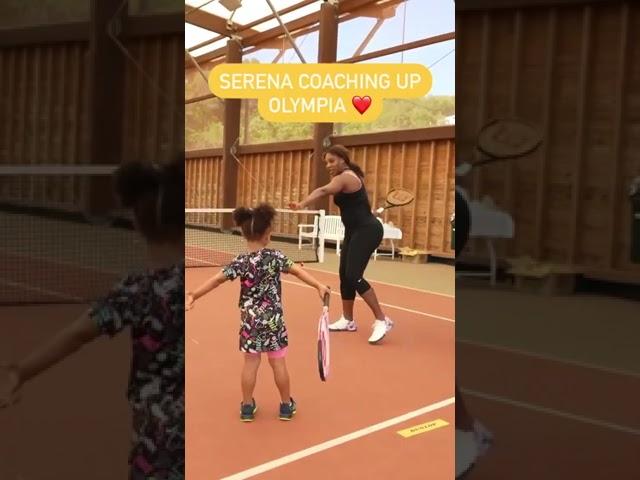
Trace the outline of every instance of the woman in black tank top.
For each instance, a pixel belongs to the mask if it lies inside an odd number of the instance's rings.
[[[380,221],[373,215],[364,183],[364,174],[359,166],[351,162],[348,149],[339,145],[334,145],[325,152],[323,159],[332,179],[330,183],[313,191],[303,202],[291,204],[291,208],[302,209],[316,201],[329,195],[334,195],[334,202],[339,208],[342,221],[345,227],[344,245],[340,259],[340,287],[343,306],[343,316],[328,327],[333,331],[356,331],[357,327],[353,315],[353,309],[356,292],[363,298],[372,311],[375,317],[372,334],[369,339],[369,343],[379,343],[394,324],[382,311],[374,290],[363,276],[371,256],[383,239],[383,227]]]

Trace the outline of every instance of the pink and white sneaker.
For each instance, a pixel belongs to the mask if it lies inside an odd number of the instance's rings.
[[[380,342],[391,329],[393,326],[393,321],[387,317],[383,320],[375,320],[373,324],[373,331],[369,339],[369,343],[374,344]]]
[[[473,425],[473,430],[469,431],[464,431],[456,429],[455,433],[456,435],[456,479],[461,479],[466,478],[467,474],[473,469],[479,457],[486,455],[493,444],[494,440],[493,435],[486,427],[476,420]]]
[[[492,446],[494,442],[494,437],[492,433],[481,423],[475,419],[474,424],[474,431],[475,439],[478,449],[478,455],[480,456],[485,455]]]
[[[341,318],[335,322],[331,323],[328,327],[330,331],[337,331],[356,332],[357,328],[355,321],[346,319],[343,315]]]

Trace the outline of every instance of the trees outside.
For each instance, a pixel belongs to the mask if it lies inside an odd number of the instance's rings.
[[[335,126],[335,133],[343,135],[439,126],[446,124],[446,118],[455,114],[455,96],[428,96],[423,98],[411,100],[386,100],[383,112],[376,122],[368,123],[341,124]],[[244,100],[241,114],[240,141],[243,144],[309,139],[313,137],[313,124],[297,123],[275,123],[266,121],[257,113],[257,100]],[[221,147],[222,142],[223,101],[218,99],[211,99],[186,106],[186,150]]]

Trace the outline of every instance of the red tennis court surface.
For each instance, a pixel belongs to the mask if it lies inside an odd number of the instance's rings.
[[[128,470],[127,459],[130,448],[131,423],[126,394],[128,372],[131,360],[131,350],[129,336],[125,333],[112,339],[102,338],[83,348],[74,355],[44,373],[23,389],[21,403],[0,412],[0,480],[90,479],[95,480],[126,479]],[[0,361],[23,358],[35,348],[47,341],[86,310],[86,305],[41,305],[43,306],[0,307]]]
[[[395,432],[439,418],[453,424],[453,405],[444,406],[453,394],[453,322],[453,298],[376,284],[381,301],[404,308],[386,308],[397,324],[382,346],[368,346],[370,316],[362,302],[356,302],[360,331],[353,334],[332,334],[332,371],[328,383],[319,382],[315,360],[315,336],[321,301],[311,289],[286,282],[284,292],[291,343],[289,362],[293,393],[299,404],[299,413],[293,422],[277,421],[278,398],[267,363],[261,367],[256,395],[260,407],[255,423],[243,424],[238,420],[239,380],[242,359],[236,347],[238,284],[229,284],[205,298],[187,316],[187,471],[189,480],[230,478],[311,479],[332,476],[332,480],[360,478],[452,479],[453,427],[444,427],[405,439]],[[467,480],[531,480],[565,478],[636,478],[640,468],[640,414],[637,406],[640,376],[631,372],[619,372],[487,345],[457,342],[458,375],[472,411],[496,434],[496,446],[479,463]],[[125,394],[130,357],[130,344],[126,334],[112,340],[100,339],[41,376],[25,388],[21,405],[0,413],[0,478],[31,480],[54,478],[86,478],[110,480],[126,477],[126,459],[129,448],[130,420]],[[75,318],[86,307],[78,305],[7,307],[1,309],[0,359],[19,359]],[[190,269],[187,278],[190,289],[201,283],[213,270]],[[317,277],[337,288],[336,277],[313,271]],[[253,477],[236,474],[267,464]],[[339,298],[333,295],[332,318],[339,314]],[[300,451],[300,458],[286,457]]]
[[[0,272],[0,304],[26,304],[70,302],[85,302],[97,298],[104,293],[123,276],[122,272],[91,266],[86,266],[58,261],[0,252],[0,261],[4,265]]]
[[[467,480],[500,479],[536,480],[545,479],[625,479],[640,478],[640,415],[638,408],[640,388],[640,375],[574,363],[525,352],[459,341],[456,345],[457,373],[469,409],[492,430],[496,438],[496,443],[488,455],[480,460]]]
[[[453,440],[454,298],[388,285],[376,284],[376,292],[386,312],[397,324],[382,345],[372,346],[367,343],[372,317],[365,304],[358,300],[355,311],[359,332],[331,334],[331,374],[326,384],[320,381],[317,370],[316,351],[317,322],[321,312],[321,302],[315,290],[286,275],[283,290],[285,312],[290,338],[288,365],[291,377],[292,394],[298,403],[298,412],[293,422],[282,422],[277,419],[279,399],[267,361],[261,365],[255,395],[258,406],[256,420],[248,425],[239,421],[241,355],[238,350],[238,283],[228,283],[201,299],[187,315],[187,432],[187,479],[192,480],[261,478],[265,479],[324,479],[330,470],[332,480],[360,478],[388,478],[450,480],[453,470]],[[337,275],[313,270],[319,280],[333,286],[331,316],[334,320],[340,313]],[[400,436],[397,431],[438,419],[446,421],[450,425],[407,438]],[[196,288],[216,271],[212,269],[190,269],[187,273],[187,289]]]

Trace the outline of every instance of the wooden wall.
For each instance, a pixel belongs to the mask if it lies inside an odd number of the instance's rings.
[[[174,35],[165,35],[131,40],[126,43],[126,47],[137,62],[139,67],[130,61],[126,61],[126,68],[124,92],[123,160],[139,159],[163,162],[174,160],[176,154],[184,151],[184,92],[183,88],[184,76],[184,40],[182,36]]]
[[[238,170],[237,192],[239,205],[253,206],[264,201],[281,208],[288,208],[289,203],[303,199],[310,191],[310,173],[313,151],[309,148],[296,148],[294,144],[292,149],[285,151],[274,151],[246,153],[240,157],[241,165]]]
[[[86,115],[87,95],[87,71],[84,60],[87,50],[86,44],[80,43],[0,49],[0,113],[3,117],[0,139],[0,163],[73,163],[85,155],[87,144],[87,130],[82,118]]]
[[[346,145],[350,150],[353,160],[365,170],[367,188],[373,208],[384,205],[384,197],[391,188],[402,187],[416,192],[416,201],[409,206],[388,210],[383,217],[402,229],[404,238],[401,245],[448,257],[452,256],[449,218],[454,208],[454,169],[455,147],[453,126],[361,135],[333,137],[333,143]],[[187,153],[187,208],[230,208],[239,205],[254,205],[264,200],[279,208],[286,208],[290,202],[300,200],[309,193],[311,165],[314,160],[311,140],[276,144],[239,146],[238,158],[240,162],[237,187],[238,195],[237,205],[220,205],[219,186],[222,157],[220,149]],[[331,204],[330,214],[338,214],[335,205]]]
[[[530,256],[542,260],[574,266],[579,270],[609,274],[640,275],[640,266],[630,263],[630,203],[626,193],[631,179],[640,174],[640,6],[635,2],[609,2],[555,7],[459,11],[457,18],[457,62],[456,66],[457,118],[456,139],[460,161],[474,156],[474,139],[481,125],[489,119],[502,116],[518,116],[538,126],[545,137],[542,148],[528,158],[481,169],[465,184],[476,199],[488,194],[501,207],[512,213],[516,226],[516,238],[501,245],[500,256]],[[482,246],[476,242],[473,253],[482,254]]]
[[[203,152],[197,155],[188,155],[186,165],[185,180],[186,184],[185,199],[185,208],[224,208],[221,204],[221,191],[219,187],[221,180],[222,154],[221,149],[207,154]]]
[[[0,164],[90,164],[89,153],[88,109],[89,75],[87,61],[88,41],[58,42],[12,46],[3,44],[0,49]],[[184,100],[181,87],[183,80],[183,35],[166,34],[132,38],[124,42],[137,65],[129,59],[125,59],[124,92],[122,100],[124,116],[122,128],[123,142],[121,158],[113,162],[138,159],[164,162],[171,159],[184,150]],[[84,203],[89,181],[62,177],[22,176],[18,178],[3,176],[0,180],[0,198],[7,201],[74,208]]]
[[[87,54],[87,43],[72,42],[45,46],[24,46],[0,49],[0,158],[1,164],[37,164],[52,163],[69,164],[86,162],[89,140],[87,124],[88,86],[88,70],[84,59]],[[40,200],[55,204],[72,205],[79,201],[82,192],[81,183],[70,179],[36,177],[29,179],[25,177],[9,179],[5,177],[0,180],[0,195],[5,199],[28,202]]]

